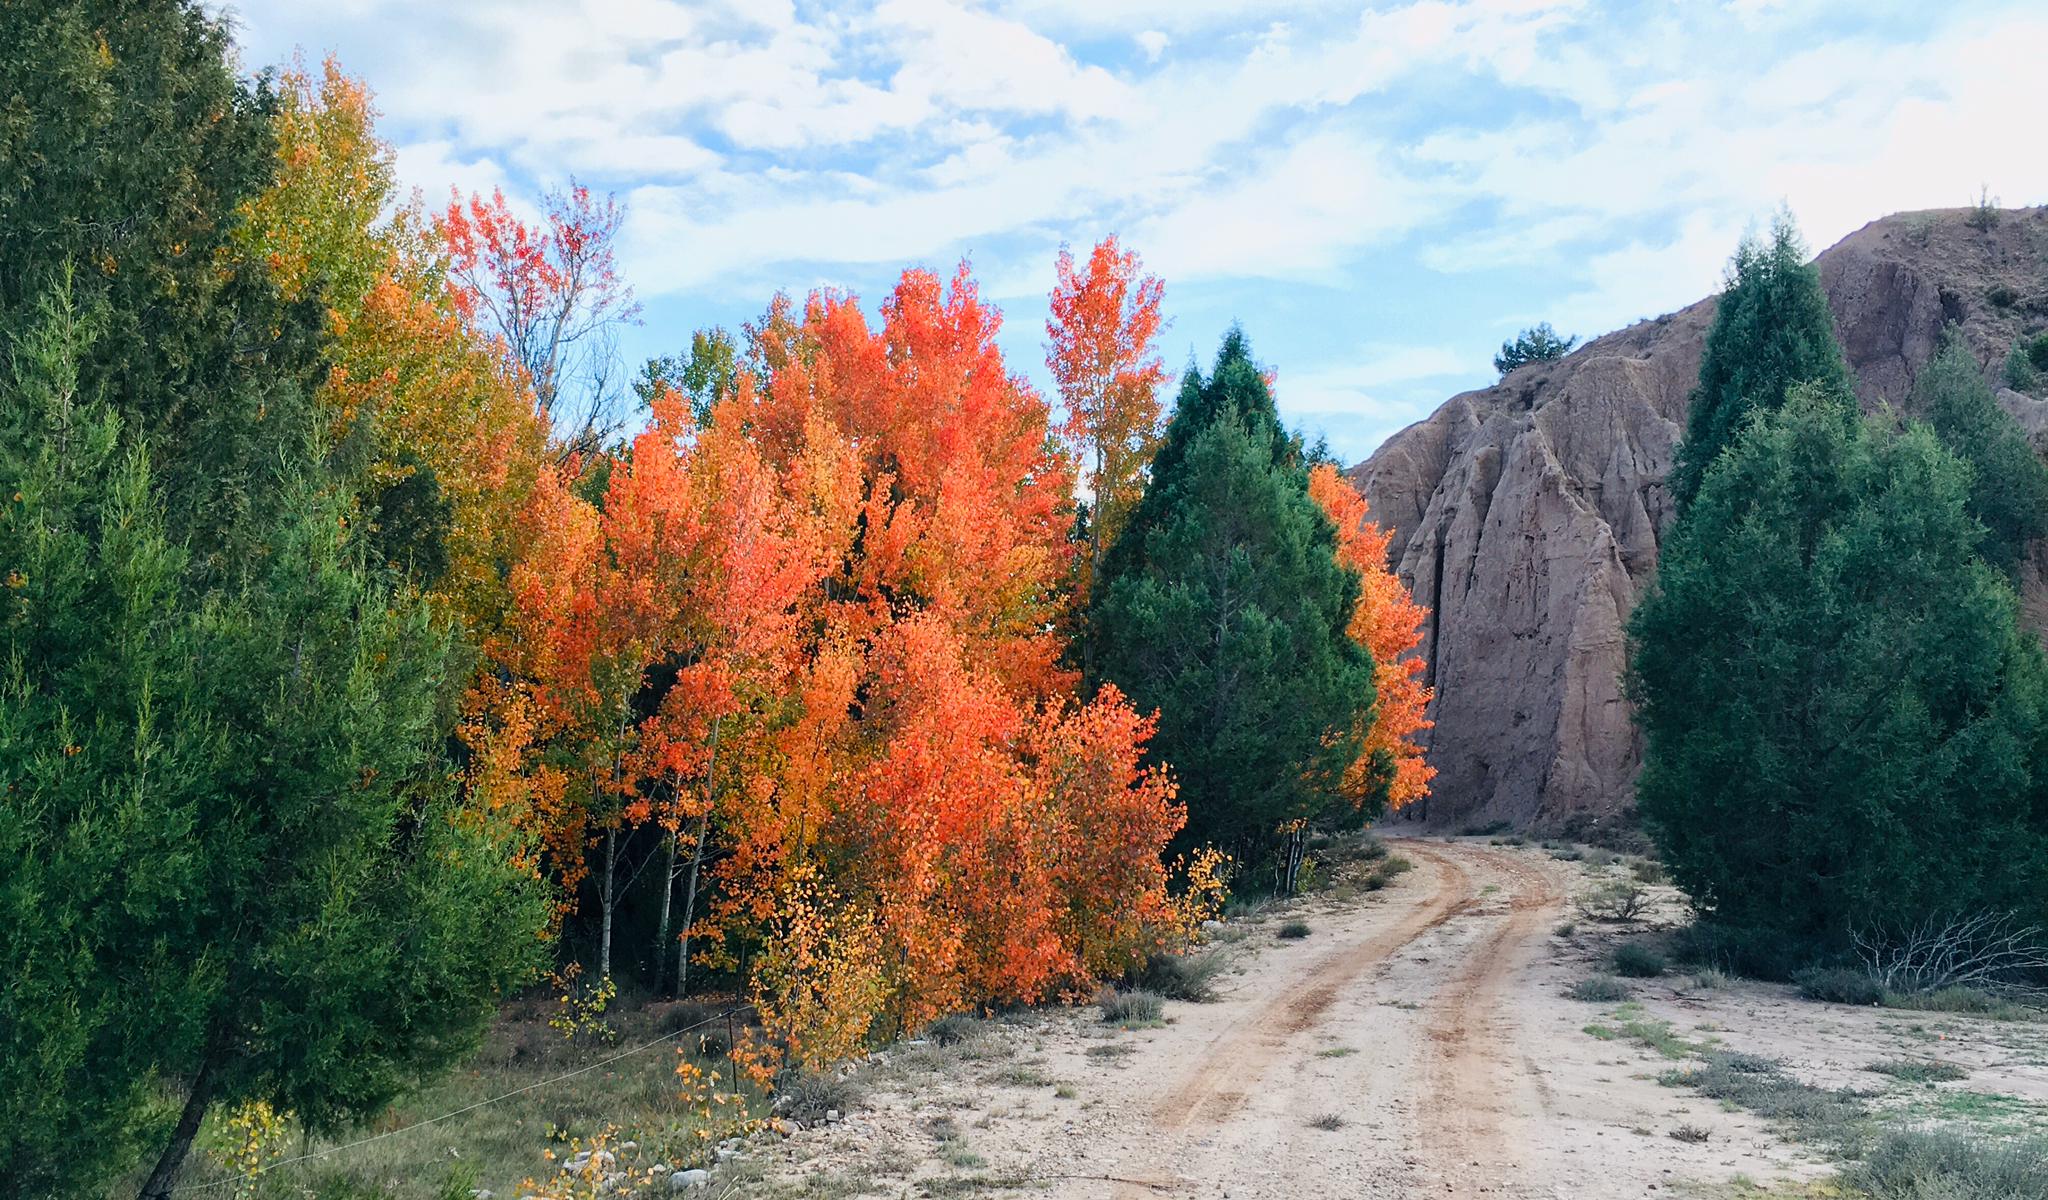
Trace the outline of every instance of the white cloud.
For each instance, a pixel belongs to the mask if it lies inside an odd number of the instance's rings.
[[[1134,36],[1133,40],[1149,62],[1157,62],[1171,42],[1170,36],[1162,31],[1154,29],[1142,30]]]

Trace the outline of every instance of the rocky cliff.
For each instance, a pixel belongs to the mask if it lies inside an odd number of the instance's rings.
[[[1505,821],[1524,828],[1585,831],[1629,819],[1641,748],[1621,686],[1627,616],[1654,571],[1660,537],[1673,516],[1664,486],[1717,300],[1712,299],[1594,340],[1562,359],[1520,368],[1494,386],[1452,397],[1430,417],[1398,433],[1351,473],[1378,520],[1395,528],[1391,549],[1401,576],[1433,614],[1422,645],[1436,693],[1428,752],[1438,771],[1433,796],[1413,814],[1436,824],[1465,825]],[[1992,228],[1978,228],[1967,209],[1905,214],[1874,221],[1818,258],[1840,338],[1865,408],[1911,411],[1910,389],[1948,322],[1956,323],[1994,380],[2015,338],[2048,327],[2048,208],[2005,210]],[[1999,394],[2041,448],[2048,447],[2048,403],[2007,389]],[[2037,546],[2024,597],[2037,629],[2048,619],[2048,578]]]

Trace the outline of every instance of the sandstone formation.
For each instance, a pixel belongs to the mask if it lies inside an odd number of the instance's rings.
[[[1622,689],[1627,616],[1654,572],[1659,540],[1673,514],[1664,486],[1717,300],[1712,299],[1594,340],[1561,360],[1522,367],[1493,386],[1453,397],[1428,418],[1398,433],[1352,473],[1377,519],[1395,527],[1391,548],[1401,577],[1433,614],[1422,645],[1436,692],[1428,752],[1438,771],[1433,796],[1412,815],[1452,827],[1508,822],[1518,827],[1587,833],[1629,822],[1640,747]],[[1948,323],[1955,323],[1994,379],[2016,337],[2048,327],[2048,208],[2006,210],[1993,228],[1977,228],[1966,209],[1898,215],[1873,222],[1818,258],[1840,338],[1866,410],[1909,410],[1912,385]],[[2041,448],[2048,447],[2048,403],[2005,389],[2000,396]],[[2048,617],[2048,580],[2038,547],[2024,593],[2036,628]]]

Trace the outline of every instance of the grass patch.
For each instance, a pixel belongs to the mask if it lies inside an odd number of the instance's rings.
[[[921,1037],[939,1046],[951,1046],[978,1038],[984,1030],[984,1023],[978,1019],[964,1014],[949,1014],[934,1021],[923,1030]]]
[[[1911,1083],[1927,1084],[1960,1080],[1969,1076],[1969,1070],[1956,1064],[1937,1060],[1926,1060],[1901,1058],[1875,1062],[1866,1066],[1866,1070]]]
[[[1112,1042],[1090,1047],[1084,1052],[1087,1057],[1107,1060],[1127,1057],[1135,1051],[1131,1045],[1121,1042]]]
[[[1129,1028],[1157,1026],[1163,1022],[1163,998],[1156,993],[1142,990],[1110,992],[1099,1001],[1103,1022]]]
[[[1872,1200],[2043,1200],[2048,1197],[2048,1140],[2038,1138],[1998,1141],[1938,1131],[1894,1131],[1879,1137],[1862,1161],[1845,1172],[1844,1181]]]
[[[1615,1003],[1627,1001],[1632,994],[1628,985],[1618,978],[1606,975],[1597,975],[1576,982],[1567,989],[1566,995],[1573,1000],[1595,1003]]]
[[[1677,1060],[1702,1052],[1711,1046],[1711,1040],[1695,1043],[1678,1034],[1669,1022],[1649,1016],[1638,1003],[1630,1002],[1619,1006],[1610,1014],[1608,1022],[1589,1024],[1582,1031],[1602,1041],[1629,1040],[1644,1046],[1669,1059]]]
[[[2025,1004],[2010,998],[1976,988],[1952,987],[1923,992],[1884,992],[1880,1001],[1887,1008],[1982,1016],[1996,1020],[2013,1021],[2036,1020],[2048,1015],[2043,1009]]]
[[[1277,931],[1277,936],[1282,939],[1295,940],[1306,938],[1311,932],[1310,926],[1303,920],[1296,919],[1288,921],[1281,925]]]
[[[1845,1154],[1853,1154],[1867,1132],[1867,1110],[1863,1099],[1852,1091],[1815,1088],[1787,1074],[1777,1062],[1760,1056],[1728,1052],[1711,1053],[1700,1066],[1666,1072],[1659,1080],[1667,1086],[1687,1086],[1706,1096],[1780,1124],[1794,1140],[1825,1145]]]
[[[1409,859],[1396,855],[1386,855],[1376,860],[1359,881],[1359,885],[1368,892],[1378,891],[1385,888],[1401,875],[1413,869],[1414,865]]]
[[[1677,1126],[1668,1132],[1668,1136],[1673,1140],[1689,1144],[1703,1144],[1710,1140],[1711,1132],[1702,1127],[1688,1124]]]
[[[1311,1128],[1332,1132],[1345,1128],[1350,1123],[1340,1115],[1333,1113],[1325,1113],[1312,1118],[1308,1123]]]
[[[1337,1046],[1324,1049],[1317,1052],[1317,1057],[1324,1058],[1343,1058],[1357,1053],[1355,1048],[1347,1046]]]

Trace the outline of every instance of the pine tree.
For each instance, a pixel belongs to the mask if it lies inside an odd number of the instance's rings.
[[[1835,337],[1833,322],[1817,269],[1806,261],[1806,249],[1788,215],[1775,220],[1768,240],[1746,237],[1734,256],[1703,354],[1698,384],[1692,396],[1687,428],[1668,482],[1681,513],[1696,495],[1709,465],[1737,437],[1751,412],[1776,410],[1793,385],[1809,381],[1840,395],[1854,397],[1853,383]]]
[[[323,309],[314,295],[286,303],[262,262],[235,239],[239,210],[275,176],[274,95],[266,82],[246,86],[233,71],[229,32],[193,0],[55,0],[0,6],[0,189],[0,372],[49,289],[69,277],[79,304],[105,326],[78,372],[82,395],[111,402],[127,437],[151,442],[155,485],[165,495],[172,538],[193,550],[187,570],[206,576],[236,572],[254,558],[249,532],[274,524],[287,487],[285,462],[303,449],[319,377]]]
[[[1982,527],[1968,514],[1970,470],[1920,424],[1900,433],[1853,419],[1848,399],[1808,384],[1794,389],[1782,410],[1748,425],[1710,470],[1690,510],[1663,547],[1656,586],[1631,618],[1631,688],[1647,743],[1637,802],[1680,883],[1761,969],[1797,965],[1787,956],[1839,948],[1856,929],[1956,910],[2042,910],[2048,781],[2039,774],[2048,691],[2039,644],[2018,626],[2012,589],[1977,553]]]
[[[132,1168],[144,1143],[162,1148],[144,1196],[165,1195],[208,1107],[259,1097],[321,1129],[373,1112],[403,1087],[475,1045],[500,993],[527,970],[545,917],[516,843],[456,812],[440,748],[447,736],[446,635],[416,598],[382,585],[365,567],[336,496],[304,483],[285,499],[260,568],[195,598],[139,445],[119,449],[119,417],[80,386],[98,320],[82,321],[61,284],[35,324],[15,338],[12,385],[0,389],[1,569],[6,581],[0,711],[0,948],[13,968],[0,1033],[0,1173],[33,1194],[99,1194],[109,1173]],[[162,1108],[164,1085],[184,1094],[177,1112]]]
[[[1530,362],[1551,361],[1562,357],[1576,346],[1579,340],[1577,335],[1561,338],[1547,321],[1532,328],[1525,329],[1514,339],[1505,342],[1492,361],[1496,369],[1503,376]]]
[[[2012,576],[2018,569],[2029,542],[2048,531],[2048,472],[2012,416],[2000,407],[1981,369],[1959,336],[1951,331],[1939,353],[1923,369],[1915,385],[1915,408],[1926,417],[1943,444],[1972,467],[1967,506],[1970,516],[1984,525],[1981,555],[1996,568]]]
[[[1210,377],[1189,371],[1152,468],[1150,484],[1105,560],[1089,616],[1091,686],[1112,683],[1161,721],[1150,752],[1175,770],[1189,815],[1185,841],[1218,843],[1253,858],[1269,854],[1284,823],[1321,816],[1339,802],[1345,773],[1358,756],[1375,697],[1370,653],[1346,634],[1359,589],[1358,575],[1337,563],[1335,530],[1308,493],[1308,470],[1300,443],[1284,433],[1272,397],[1241,333],[1227,335]]]

